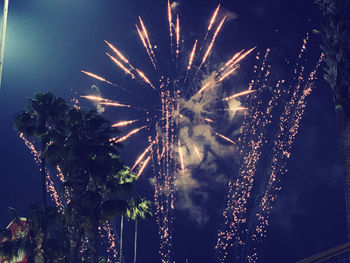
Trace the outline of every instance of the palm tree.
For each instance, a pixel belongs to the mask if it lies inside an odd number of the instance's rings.
[[[39,139],[42,146],[42,173],[44,208],[44,215],[47,208],[46,204],[45,175],[46,164],[52,167],[59,166],[63,176],[62,192],[66,200],[63,223],[69,234],[69,256],[68,262],[76,263],[82,260],[80,253],[84,238],[88,240],[87,257],[83,260],[91,262],[98,262],[98,241],[99,237],[98,226],[106,220],[113,220],[119,215],[124,213],[127,199],[131,194],[133,188],[132,184],[135,179],[135,175],[131,173],[129,168],[123,166],[119,158],[119,144],[115,144],[109,139],[118,131],[111,127],[110,123],[94,111],[85,112],[73,107],[68,107],[62,98],[57,99],[50,93],[37,93],[34,99],[29,99],[27,110],[17,115],[14,122],[14,128],[28,136]],[[46,239],[47,235],[45,220],[43,221],[44,238],[43,245],[47,245]]]
[[[127,217],[135,222],[134,241],[134,256],[133,263],[136,263],[137,257],[137,251],[138,223],[138,219],[145,219],[152,216],[151,203],[148,199],[147,201],[144,197],[135,197],[137,198],[132,198],[128,201],[128,205],[126,211],[126,213]]]
[[[132,176],[129,169],[124,167],[119,158],[118,146],[110,142],[111,135],[117,131],[110,126],[109,122],[103,118],[95,111],[84,112],[74,108],[67,110],[67,115],[64,129],[60,130],[50,137],[51,140],[44,154],[50,164],[55,166],[59,165],[64,176],[64,181],[63,188],[68,193],[69,203],[66,208],[64,213],[68,215],[67,225],[71,230],[71,241],[70,262],[78,262],[83,237],[88,238],[90,247],[90,258],[92,262],[98,262],[98,240],[99,236],[98,229],[99,224],[107,219],[111,220],[124,212],[126,205],[126,200],[120,197],[132,190]]]
[[[321,30],[322,42],[321,48],[324,54],[325,68],[325,79],[330,86],[333,92],[337,122],[340,134],[340,147],[342,151],[344,166],[345,196],[348,236],[350,241],[350,24],[348,10],[349,0],[315,0],[319,6],[324,18]]]
[[[124,215],[127,214],[128,210],[129,203],[133,189],[133,184],[136,179],[136,175],[135,174],[131,172],[129,167],[124,167],[124,169],[119,173],[120,175],[120,185],[125,187],[123,187],[118,189],[118,197],[124,200],[128,200],[125,207],[124,208],[120,215],[120,241],[119,239],[120,246],[119,257],[120,263],[124,262],[123,261],[123,243],[124,221]]]
[[[52,93],[36,93],[33,99],[28,99],[28,103],[26,111],[17,114],[14,120],[14,129],[19,132],[24,134],[26,136],[33,137],[40,140],[41,146],[41,152],[44,152],[50,141],[50,134],[52,130],[57,129],[63,122],[65,116],[65,112],[68,107],[64,100],[60,98],[56,98]],[[47,210],[46,185],[46,163],[44,155],[41,154],[41,170],[42,192],[44,212],[45,214]],[[44,240],[44,246],[47,234],[45,222],[43,220]],[[46,262],[45,257],[45,249],[44,252],[44,262]]]

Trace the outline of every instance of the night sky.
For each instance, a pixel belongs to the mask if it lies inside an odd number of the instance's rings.
[[[41,192],[40,173],[30,153],[12,128],[12,121],[15,114],[25,108],[25,98],[33,96],[35,92],[49,91],[70,101],[74,95],[73,90],[79,95],[89,94],[91,84],[98,84],[102,95],[124,97],[113,88],[101,84],[82,74],[79,70],[88,70],[131,88],[137,89],[106,57],[104,53],[107,49],[103,40],[107,40],[118,45],[128,57],[147,72],[151,66],[136,33],[135,24],[140,14],[147,25],[153,42],[157,44],[161,56],[168,51],[169,39],[165,0],[142,1],[100,0],[12,0],[10,2],[2,88],[0,92],[1,149],[0,156],[0,227],[5,227],[10,219],[7,212],[7,206],[15,207],[21,215],[25,215],[30,202],[41,202]],[[346,236],[342,170],[338,148],[333,99],[327,83],[320,81],[308,100],[308,105],[288,163],[288,173],[282,178],[283,186],[272,214],[268,235],[259,248],[260,253],[259,262],[269,263],[274,262],[294,262],[345,242]],[[272,48],[271,74],[291,76],[291,69],[282,66],[285,59],[293,61],[297,56],[306,33],[311,33],[310,47],[307,56],[312,61],[317,60],[320,54],[318,36],[313,35],[312,30],[319,27],[321,18],[317,7],[312,0],[283,1],[279,0],[239,0],[221,2],[225,12],[235,14],[236,18],[226,24],[215,45],[213,56],[219,60],[226,60],[235,51],[256,46],[259,51]],[[217,226],[222,208],[211,209],[210,219],[200,226],[188,219],[186,212],[176,213],[174,253],[176,262],[185,262],[186,257],[191,262],[215,262],[214,250]],[[206,0],[188,0],[179,2],[178,10],[180,14],[185,43],[192,43],[197,35],[204,35],[210,17],[219,2]],[[154,221],[151,219],[141,223],[139,245],[139,262],[159,262],[157,229]],[[146,145],[141,136],[131,143],[125,143],[122,157],[128,165],[139,152],[135,152],[136,147]],[[152,199],[152,191],[148,178],[152,176],[152,171],[148,168],[136,187],[138,191]],[[254,60],[248,58],[243,64],[237,81],[248,84],[250,74],[244,70],[251,70]],[[128,224],[126,233],[127,257],[132,253],[132,225]],[[106,110],[104,117],[112,121],[118,120],[118,110]],[[135,99],[135,103],[153,99],[141,91]],[[215,195],[205,206],[210,208],[216,200]],[[87,102],[83,106],[93,106]]]

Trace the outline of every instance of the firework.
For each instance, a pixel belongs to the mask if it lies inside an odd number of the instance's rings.
[[[106,51],[106,55],[118,66],[127,74],[130,75],[134,80],[135,76],[129,69],[128,69],[116,58],[112,56],[108,53]]]
[[[212,49],[214,45],[214,43],[218,34],[220,31],[225,21],[226,17],[226,15],[221,21],[217,29],[216,30],[207,50],[205,53],[201,63],[199,67],[199,70],[202,66],[206,61],[206,60],[211,52]]]
[[[109,81],[105,79],[104,78],[92,73],[85,71],[81,70],[81,72],[87,75],[100,81],[105,82],[112,85],[116,85],[114,84]]]
[[[138,121],[139,120],[132,120],[128,121],[121,121],[112,125],[112,127],[123,127],[134,123]]]
[[[137,170],[138,179],[150,162],[154,171],[154,200],[156,209],[155,213],[161,242],[159,251],[162,263],[171,262],[171,256],[173,219],[173,212],[175,208],[175,174],[184,174],[187,167],[187,162],[184,156],[190,149],[198,158],[201,163],[206,155],[198,149],[204,150],[203,145],[191,143],[190,145],[183,141],[179,133],[179,127],[187,117],[182,114],[183,106],[188,100],[184,97],[187,80],[192,81],[198,74],[200,69],[207,61],[213,50],[215,41],[225,22],[226,16],[219,22],[204,53],[199,65],[196,62],[196,50],[199,43],[198,37],[194,43],[187,61],[181,70],[181,64],[179,59],[187,56],[181,56],[180,47],[181,40],[180,35],[180,19],[178,14],[174,16],[176,20],[174,25],[171,4],[168,0],[167,11],[170,39],[171,57],[176,53],[176,66],[179,70],[179,74],[174,77],[166,77],[163,73],[157,83],[153,76],[148,77],[142,70],[137,67],[132,66],[128,59],[114,46],[107,41],[105,42],[117,57],[107,54],[108,57],[126,74],[150,86],[159,98],[159,108],[146,110],[147,115],[134,120],[116,122],[112,127],[127,127],[137,122],[141,123],[147,118],[148,124],[128,131],[125,135],[110,139],[111,144],[123,142],[136,135],[142,130],[153,133],[148,136],[148,146],[137,158],[131,169],[132,171]],[[213,79],[202,80],[202,86],[195,87],[190,97],[193,103],[204,104],[200,97],[205,97],[209,89],[218,88],[224,80],[233,74],[239,67],[239,63],[255,49],[251,49],[245,52],[243,50],[237,53],[220,68],[213,70]],[[156,73],[159,73],[150,37],[143,20],[138,16],[137,32]],[[83,97],[102,105],[135,108],[131,106],[97,96],[88,95]],[[211,17],[203,43],[215,24],[220,10],[219,4]],[[215,125],[214,119],[208,118],[209,114],[201,117],[201,113],[195,113],[199,115],[197,119],[206,125]],[[219,138],[232,144],[236,143],[225,135],[212,132]],[[235,93],[232,98],[247,95],[254,91]],[[247,110],[247,107],[232,107],[228,110],[236,111]],[[101,81],[105,80],[97,75],[88,75],[97,78]],[[190,71],[194,66],[198,69],[196,73]],[[219,103],[221,99],[215,101]]]
[[[124,141],[131,137],[133,135],[137,133],[143,129],[144,129],[148,126],[144,126],[133,130],[124,136],[121,137],[117,139],[118,138],[113,138],[109,140],[114,143],[119,143]]]
[[[212,17],[208,26],[208,32],[211,30],[212,26],[213,25],[215,21],[220,8],[220,4],[219,4],[214,12]]]
[[[238,93],[232,95],[228,97],[221,99],[224,101],[228,101],[234,98],[236,98],[242,96],[247,95],[251,93],[255,92],[255,90],[248,90],[246,91],[245,91]]]
[[[196,39],[190,55],[189,61],[187,69],[189,71],[191,68],[195,54],[196,50],[196,46],[197,46],[198,39]]]
[[[214,132],[214,134],[229,142],[233,144],[236,144],[234,141],[227,137],[223,135],[216,132]]]

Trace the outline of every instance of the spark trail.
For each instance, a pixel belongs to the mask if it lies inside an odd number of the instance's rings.
[[[213,51],[215,42],[226,20],[225,16],[218,24],[204,53],[196,52],[198,44],[202,47],[217,20],[221,5],[217,6],[211,18],[202,44],[197,37],[189,53],[181,46],[180,23],[179,14],[174,14],[169,0],[167,10],[167,17],[169,26],[171,57],[170,61],[174,62],[175,73],[170,77],[165,74],[159,74],[162,69],[158,66],[149,33],[146,28],[146,22],[139,17],[136,26],[138,35],[145,49],[150,62],[154,70],[154,74],[147,76],[139,67],[133,66],[129,60],[113,45],[105,39],[105,42],[116,56],[107,55],[126,75],[152,88],[151,94],[157,94],[153,107],[143,106],[147,115],[139,116],[133,120],[116,122],[113,126],[128,129],[130,125],[137,122],[140,126],[124,132],[125,135],[111,139],[110,143],[121,143],[132,137],[139,136],[141,130],[144,130],[143,134],[147,133],[148,146],[140,154],[130,170],[137,171],[137,179],[142,180],[141,175],[146,172],[147,166],[151,163],[154,173],[154,193],[155,213],[160,239],[160,247],[159,252],[162,263],[172,262],[173,230],[176,185],[175,184],[176,176],[184,175],[190,170],[188,160],[185,155],[194,154],[199,162],[205,161],[206,151],[202,144],[186,141],[180,134],[180,129],[189,117],[184,115],[182,111],[191,110],[196,116],[195,118],[199,125],[206,125],[210,127],[209,132],[213,129],[213,140],[219,145],[235,144],[234,140],[228,135],[214,131],[216,123],[210,116],[210,112],[215,113],[204,106],[210,103],[214,103],[216,107],[220,107],[231,99],[245,96],[253,92],[235,92],[236,96],[226,100],[214,98],[207,101],[203,101],[214,90],[221,97],[220,89],[225,81],[239,68],[239,63],[256,48],[236,53],[221,69],[208,63],[208,58]],[[122,104],[113,100],[87,95],[85,98],[106,106],[129,106],[130,110],[136,109],[126,104]],[[200,69],[205,63],[212,70],[213,79],[205,80],[207,76],[201,74]],[[227,111],[239,111],[248,110],[245,106],[228,107]],[[91,73],[87,75],[102,81],[105,79]],[[182,55],[182,52],[189,54],[189,57]],[[182,64],[180,58],[187,58]],[[172,59],[175,52],[176,60]],[[190,119],[187,125],[192,125]],[[196,72],[191,71],[195,66]],[[172,18],[176,18],[175,25]],[[192,105],[189,109],[186,105]],[[184,96],[190,93],[189,97]]]
[[[316,72],[321,62],[322,58],[316,63],[316,67],[311,73],[306,81],[304,81],[304,67],[298,64],[294,71],[296,83],[287,86],[285,80],[280,80],[275,84],[269,99],[264,101],[260,99],[260,94],[266,93],[265,88],[271,85],[269,80],[270,68],[266,61],[270,51],[267,50],[260,66],[254,68],[258,79],[252,80],[248,90],[241,93],[246,95],[251,94],[254,104],[248,111],[242,126],[238,145],[240,149],[241,165],[236,179],[230,180],[226,206],[223,213],[224,223],[219,230],[216,248],[219,262],[226,262],[229,256],[239,262],[255,263],[258,259],[258,244],[266,235],[271,211],[281,187],[280,177],[287,173],[286,165],[291,153],[291,147],[298,132],[299,124],[304,112],[306,104],[306,98],[310,95],[316,79]],[[271,162],[265,181],[259,183],[255,178],[258,171],[258,165],[266,143],[273,146]],[[272,125],[278,125],[277,134],[268,135],[267,130],[274,130]],[[240,92],[223,99],[227,101],[238,97]],[[303,44],[300,54],[305,53],[307,37]],[[283,112],[279,113],[280,107],[284,108]],[[299,60],[303,57],[299,55]]]

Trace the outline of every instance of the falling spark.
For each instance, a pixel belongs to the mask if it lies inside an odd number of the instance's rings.
[[[130,105],[122,104],[118,102],[106,99],[98,96],[91,95],[87,95],[85,96],[79,96],[81,97],[92,101],[96,101],[100,104],[105,105],[119,107],[126,107],[130,108],[131,107]]]
[[[121,103],[110,101],[106,101],[108,102],[101,102],[98,104],[110,106],[120,107],[124,107],[131,108],[131,106],[129,105],[123,104],[119,104]]]
[[[190,70],[192,65],[195,54],[197,44],[198,40],[199,39],[196,39],[194,45],[192,49],[192,51],[190,55],[188,67],[187,66],[188,71]]]
[[[202,93],[205,89],[209,87],[209,85],[213,83],[215,81],[210,81],[206,83],[197,93],[198,94]]]
[[[215,12],[214,12],[212,17],[208,26],[208,31],[210,31],[212,27],[212,25],[213,25],[215,21],[220,8],[220,4],[219,4],[216,9]]]
[[[143,43],[145,47],[153,65],[155,69],[157,69],[155,56],[152,45],[151,44],[147,30],[143,22],[143,21],[139,15],[139,19],[140,23],[143,33],[143,36],[138,27],[137,28],[138,32]]]
[[[226,63],[224,67],[231,67],[237,64],[250,54],[250,53],[256,49],[256,47],[254,47],[250,49],[241,55],[241,54],[244,50],[243,49],[240,53],[239,51],[236,55],[234,55],[232,59]]]
[[[147,78],[143,72],[137,69],[136,70],[139,75],[144,81],[145,82],[148,84],[155,90],[155,88],[148,78]]]
[[[178,140],[178,151],[180,160],[181,170],[184,175],[184,168],[185,170],[184,165],[183,154],[182,152],[180,140]]]
[[[102,82],[105,82],[111,85],[116,85],[114,84],[109,81],[105,79],[104,78],[92,73],[85,71],[81,70],[81,72],[89,76],[98,80]]]
[[[126,135],[118,139],[114,138],[110,140],[111,142],[115,143],[119,143],[124,141],[129,138],[133,135],[137,133],[143,129],[147,127],[148,126],[144,126],[133,130]]]
[[[145,150],[137,159],[135,163],[131,169],[132,172],[136,166],[142,161],[144,157],[152,148],[152,147],[156,141],[156,138]]]
[[[234,141],[227,137],[223,135],[216,132],[214,132],[214,134],[229,142],[233,144],[236,144]]]
[[[171,47],[172,45],[173,32],[172,29],[172,16],[171,9],[170,0],[168,0],[168,16],[169,26],[169,30],[171,42]]]
[[[128,121],[121,121],[112,125],[111,127],[123,127],[134,123],[138,121],[139,120],[132,120]]]
[[[251,93],[255,92],[255,90],[248,90],[238,93],[232,95],[221,100],[225,101],[228,101],[234,98],[250,94]]]
[[[202,157],[197,147],[195,147],[197,146],[193,144],[193,147],[196,153],[198,158],[199,158],[200,162],[202,159]]]
[[[240,50],[242,51],[238,52],[235,54],[234,55],[230,60],[225,63],[225,65],[219,70],[221,71],[225,70],[225,68],[232,64],[241,54],[244,50]]]
[[[108,41],[104,40],[104,41],[115,53],[119,58],[127,64],[133,69],[133,67],[130,63],[120,51],[114,46],[110,43]]]
[[[138,26],[136,25],[135,25],[137,29],[137,31],[142,42],[145,48],[151,62],[154,68],[156,68],[155,61],[154,63],[153,58],[150,51],[145,39],[144,35],[143,34],[140,30]]]
[[[208,118],[204,118],[202,119],[210,123],[214,123],[214,121]]]
[[[106,51],[106,55],[109,56],[110,59],[118,66],[127,74],[128,74],[134,79],[135,77],[133,73],[128,69],[116,58],[112,56],[108,53]]]
[[[231,111],[244,111],[249,109],[245,107],[233,107],[235,108],[230,108]]]
[[[81,96],[79,97],[85,98],[89,100],[96,101],[108,101],[110,100],[100,97],[91,95],[87,95],[85,96]]]
[[[149,156],[145,161],[142,166],[136,177],[136,179],[138,179],[144,170],[147,166],[147,165],[151,158],[151,156]]]
[[[179,54],[179,50],[180,36],[180,28],[179,17],[177,14],[176,29],[176,40],[177,48],[176,52],[177,58]]]
[[[221,82],[233,73],[239,68],[239,65],[234,66],[231,70],[230,70],[227,72],[217,80],[219,81],[217,82]]]
[[[225,16],[220,23],[216,31],[215,32],[210,44],[204,56],[200,66],[199,65],[199,70],[205,62],[210,53],[212,49],[217,36],[221,29],[223,25],[225,20],[226,20],[226,16]]]

